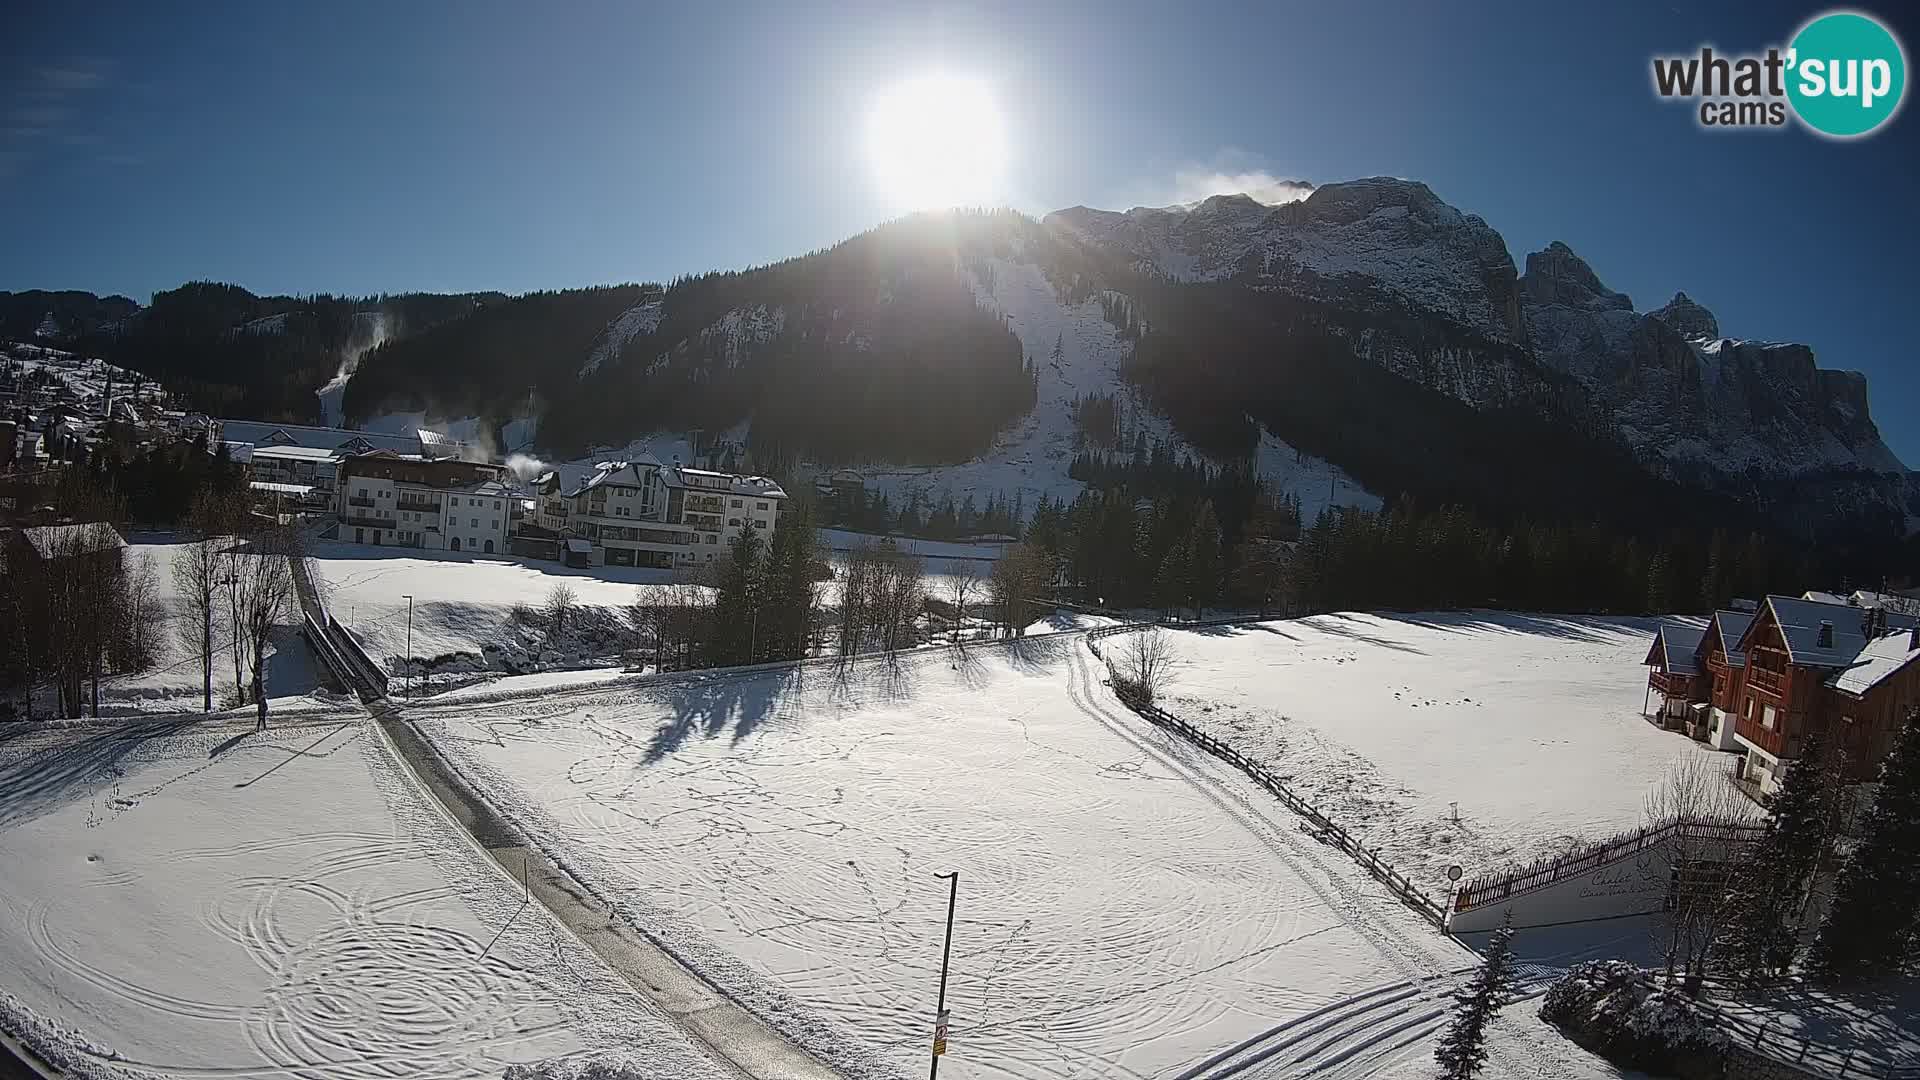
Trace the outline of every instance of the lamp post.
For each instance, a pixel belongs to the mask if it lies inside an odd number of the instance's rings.
[[[413,674],[414,662],[411,647],[411,628],[413,612],[413,596],[409,594],[402,594],[408,604],[406,639],[407,682],[406,683],[407,697],[411,698],[411,689],[413,681]]]
[[[959,873],[956,871],[944,874],[937,874],[935,878],[946,879],[950,881],[949,903],[936,1017],[936,1028],[933,1042],[929,1080],[936,1080],[939,1060],[946,1050],[947,1015],[944,1003],[948,979],[953,924]]]

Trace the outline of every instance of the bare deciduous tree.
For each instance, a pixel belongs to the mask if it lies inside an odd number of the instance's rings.
[[[267,651],[274,629],[291,620],[297,605],[291,559],[304,557],[298,533],[291,526],[274,526],[261,530],[244,545],[237,572],[230,585],[235,613],[234,638],[240,642],[244,669],[249,679],[246,692],[258,709],[258,728],[265,728],[267,707],[263,684]]]
[[[1677,824],[1665,846],[1669,903],[1664,922],[1656,921],[1653,933],[1670,981],[1677,972],[1693,978],[1704,974],[1728,926],[1729,894],[1738,892],[1739,860],[1729,858],[1728,827],[1753,823],[1753,805],[1736,787],[1729,773],[1708,756],[1693,754],[1681,760],[1663,781],[1646,792],[1643,809],[1649,828]]]
[[[982,584],[982,574],[978,565],[972,560],[959,560],[947,578],[948,593],[953,609],[953,627],[952,638],[955,643],[959,643],[967,615],[967,607],[969,598],[977,594]]]
[[[1170,636],[1158,627],[1150,627],[1139,632],[1128,634],[1110,651],[1107,661],[1114,690],[1123,698],[1142,705],[1152,705],[1172,682],[1183,663]]]
[[[576,606],[577,594],[571,586],[565,583],[557,583],[548,592],[543,602],[542,608],[549,640],[557,639],[563,632]]]
[[[225,579],[221,571],[225,563],[221,545],[223,516],[210,492],[203,492],[195,501],[188,517],[188,543],[175,554],[171,568],[173,584],[186,607],[186,617],[177,624],[180,640],[200,660],[203,679],[203,709],[210,712],[213,707],[214,634],[221,590]]]
[[[1031,544],[1019,544],[1008,549],[995,563],[988,582],[988,594],[997,614],[1002,631],[1006,637],[1021,636],[1035,612],[1034,598],[1047,587],[1051,569],[1045,552]]]

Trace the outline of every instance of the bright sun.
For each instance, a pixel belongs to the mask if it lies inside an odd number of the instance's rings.
[[[1000,114],[984,83],[951,75],[924,76],[892,87],[876,100],[868,119],[868,153],[884,196],[904,209],[915,210],[987,203],[994,199],[1004,165],[1005,145]]]

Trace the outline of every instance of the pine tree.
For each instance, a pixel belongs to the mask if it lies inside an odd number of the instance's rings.
[[[715,652],[720,666],[751,663],[757,647],[757,605],[762,599],[756,595],[761,580],[762,544],[758,530],[746,529],[733,541],[728,559],[721,567],[716,600]]]
[[[1832,983],[1892,972],[1920,958],[1920,814],[1920,707],[1912,707],[1880,771],[1878,792],[1858,827],[1859,842],[1841,870],[1832,903],[1811,951],[1810,967],[1817,978]]]
[[[1513,984],[1514,962],[1511,947],[1512,931],[1510,914],[1507,922],[1489,941],[1482,965],[1463,992],[1457,995],[1454,1017],[1435,1050],[1435,1057],[1442,1067],[1445,1080],[1469,1080],[1479,1072],[1487,1059],[1486,1034],[1490,1022],[1503,1006]]]
[[[1824,733],[1817,728],[1784,776],[1762,839],[1747,859],[1732,890],[1725,939],[1721,947],[1722,964],[1735,970],[1784,975],[1797,955],[1807,890],[1830,839],[1839,781]]]
[[[1191,562],[1189,576],[1189,597],[1198,618],[1218,597],[1222,575],[1222,543],[1219,525],[1212,502],[1202,502],[1188,541]]]

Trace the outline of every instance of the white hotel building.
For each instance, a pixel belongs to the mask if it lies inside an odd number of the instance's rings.
[[[770,540],[787,493],[775,482],[765,477],[738,475],[663,463],[648,455],[636,459],[602,462],[586,469],[574,468],[551,471],[534,480],[535,509],[520,531],[523,536],[533,533],[527,524],[559,541],[562,550],[585,556],[591,564],[676,568],[704,565],[722,559],[735,538],[749,530],[758,531],[763,540]]]
[[[374,451],[340,461],[337,504],[340,541],[488,554],[507,554],[515,494],[502,465]]]

